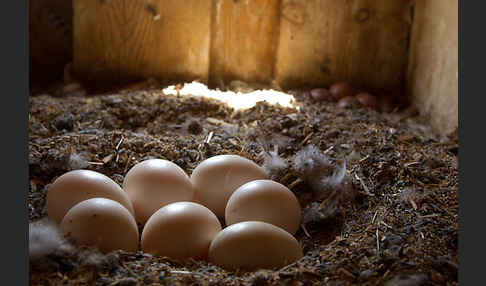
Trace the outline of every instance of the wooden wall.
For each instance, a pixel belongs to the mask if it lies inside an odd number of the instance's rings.
[[[431,125],[444,135],[458,128],[458,0],[417,0],[416,3],[409,62],[407,86],[409,95],[415,105],[419,108],[421,112],[429,117]]]
[[[214,0],[212,34],[210,78],[213,83],[228,82],[232,80],[241,80],[251,82],[267,82],[273,77],[275,62],[276,47],[278,42],[279,16],[280,1],[272,0],[248,0],[244,1],[224,0]]]
[[[207,82],[209,65],[211,15],[212,1],[192,0],[84,0],[73,2],[74,24],[74,69],[77,76],[86,80],[97,83],[116,82],[149,77],[189,80],[198,79]]]
[[[335,81],[348,80],[358,86],[377,88],[393,89],[401,86],[404,81],[407,59],[407,49],[410,26],[410,12],[408,0],[353,0],[283,0],[280,33],[280,40],[277,59],[276,78],[279,83],[290,86],[328,84]]]
[[[63,72],[66,64],[72,60],[72,5],[71,1],[61,0],[33,0],[29,2],[29,76],[31,81],[41,85],[48,84],[53,81],[58,81],[63,79]]]
[[[410,26],[410,0],[184,0],[85,0],[73,2],[74,20],[74,68],[77,75],[86,80],[121,80],[150,77],[182,81],[198,79],[204,82],[221,83],[237,79],[250,82],[275,83],[283,87],[313,86],[326,85],[338,80],[348,80],[358,86],[380,89],[401,88],[405,82]]]

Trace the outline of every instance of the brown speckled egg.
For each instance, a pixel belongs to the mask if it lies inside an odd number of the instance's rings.
[[[149,159],[137,164],[129,170],[125,177],[123,184],[123,188],[130,198],[132,202],[135,213],[135,218],[138,223],[143,224],[148,220],[151,215],[164,206],[179,201],[192,201],[194,197],[194,191],[188,175],[177,165],[170,161],[159,159]]]
[[[302,258],[303,254],[300,244],[295,238],[286,231],[274,225],[258,221],[248,221],[238,223],[227,227],[217,234],[210,246],[209,253],[209,261],[229,270],[242,269],[246,270],[269,269],[276,269],[292,263]]]
[[[263,221],[277,226],[287,231],[292,235],[296,233],[300,225],[301,215],[301,208],[299,202],[292,191],[280,183],[270,180],[256,180],[245,184],[238,188],[231,196],[227,204],[225,212],[225,220],[227,225],[231,225],[237,223],[245,221]]]
[[[333,98],[337,101],[341,100],[343,98],[354,95],[354,90],[352,86],[349,83],[345,82],[338,82],[330,86],[329,91]]]
[[[356,98],[360,105],[371,108],[377,111],[381,110],[380,109],[380,105],[377,98],[369,93],[362,92],[358,94],[357,93]]]
[[[66,173],[56,179],[52,185],[48,189],[46,206],[49,218],[56,223],[59,224],[68,210],[78,203],[91,198],[100,197],[111,199],[116,201],[123,205],[130,213],[134,214],[132,203],[127,195],[118,184],[108,177],[98,172],[87,170],[75,170]]]
[[[97,247],[101,252],[105,253],[117,250],[131,251],[134,252],[138,250],[139,236],[138,227],[132,214],[123,206],[117,202],[106,198],[93,198],[81,202],[72,207],[65,215],[60,225],[61,231],[72,238],[80,245]]]
[[[310,92],[311,97],[316,101],[334,101],[334,99],[331,95],[329,91],[325,88],[314,88],[316,89],[312,89]]]
[[[252,161],[243,157],[235,155],[219,155],[207,159],[200,163],[192,172],[191,179],[196,192],[195,196],[197,201],[208,208],[220,218],[224,219],[226,205],[228,200],[235,190],[242,185],[253,180],[264,179],[268,179],[268,175],[266,174],[265,170]]]
[[[337,104],[339,108],[346,108],[351,106],[355,106],[355,107],[359,106],[359,102],[357,100],[354,96],[348,96],[339,100]]]
[[[142,232],[141,243],[143,251],[158,256],[165,256],[176,259],[194,258],[195,259],[206,259],[210,244],[213,239],[221,230],[221,225],[217,217],[207,208],[199,204],[192,202],[176,202],[168,205],[160,209],[152,215],[146,224]]]

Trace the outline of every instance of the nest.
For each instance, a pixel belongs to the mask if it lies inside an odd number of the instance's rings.
[[[353,107],[339,108],[333,103],[314,103],[305,92],[294,92],[300,110],[259,103],[253,108],[237,111],[217,101],[198,97],[164,95],[161,89],[146,88],[92,96],[83,95],[54,97],[50,95],[37,95],[29,97],[29,221],[33,222],[46,217],[45,198],[50,183],[67,171],[83,168],[101,172],[121,184],[127,171],[137,163],[150,158],[166,159],[174,162],[190,174],[200,161],[215,155],[234,154],[248,158],[265,167],[274,180],[286,185],[296,194],[303,208],[304,222],[296,236],[303,248],[305,256],[300,260],[281,269],[250,272],[228,271],[204,261],[178,261],[137,253],[115,252],[103,257],[95,251],[70,247],[61,254],[51,253],[40,261],[49,260],[48,267],[36,267],[37,260],[31,259],[30,285],[57,285],[65,282],[71,285],[288,285],[457,285],[458,243],[458,152],[457,133],[445,138],[438,137],[423,123],[423,119],[409,112],[382,113]],[[309,169],[310,157],[317,166]]]

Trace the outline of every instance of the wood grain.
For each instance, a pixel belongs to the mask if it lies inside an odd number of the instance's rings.
[[[453,131],[458,127],[458,0],[418,0],[416,4],[408,71],[407,86],[409,95],[423,114],[429,116],[431,125],[443,135]]]
[[[403,86],[407,60],[407,50],[410,27],[410,15],[409,0],[282,0],[282,16],[275,74],[276,81],[282,86],[292,87],[299,86],[325,86],[337,81],[345,80],[350,81],[353,85],[377,89],[394,89]]]
[[[121,82],[133,79],[152,77],[170,80],[186,80],[199,79],[207,82],[209,69],[210,25],[210,17],[211,1],[189,0],[181,1],[169,0],[84,0],[74,2],[74,69],[77,76],[93,82]]]
[[[275,82],[284,88],[324,86],[336,81],[347,80],[357,87],[377,89],[395,89],[404,87],[408,54],[410,19],[410,0],[189,0],[185,1],[165,0],[86,0],[74,2],[74,68],[76,75],[91,81],[125,81],[129,79],[152,77],[177,81],[185,81],[195,79],[218,84],[235,80],[264,83]]]
[[[280,1],[276,0],[214,0],[212,36],[210,77],[212,82],[220,83],[222,81],[227,83],[234,79],[250,82],[260,82],[267,83],[272,79],[275,62],[276,46],[278,41]]]

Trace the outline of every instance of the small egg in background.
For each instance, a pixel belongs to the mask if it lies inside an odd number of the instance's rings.
[[[160,209],[151,216],[147,222],[142,232],[141,239],[141,247],[144,252],[157,256],[165,256],[176,259],[184,259],[188,258],[201,259],[206,259],[208,254],[209,247],[213,239],[221,230],[221,225],[216,215],[207,208],[199,204],[192,202],[176,202],[168,205]]]
[[[183,201],[192,201],[194,197],[194,191],[189,177],[184,170],[174,163],[163,159],[150,159],[139,163],[132,167],[127,173],[123,182],[123,188],[132,202],[135,214],[136,221],[141,224],[144,225],[151,215],[164,206],[174,202]]]
[[[231,270],[242,269],[246,270],[269,269],[281,268],[302,258],[303,254],[301,247],[296,239],[286,231],[276,226],[263,222],[255,221],[239,222],[227,227],[217,234],[212,242],[209,251],[209,261],[222,267]]]
[[[225,208],[228,200],[232,194],[237,188],[246,183],[254,180],[263,179],[269,179],[263,168],[262,168],[252,161],[243,157],[235,155],[219,155],[207,159],[200,163],[193,171],[191,177],[191,181],[195,189],[197,201],[208,208],[220,218],[224,219],[225,213]]]
[[[380,104],[377,98],[377,97],[365,92],[361,92],[356,95],[356,99],[359,103],[362,106],[367,107],[373,109],[377,111],[380,111]]]
[[[104,198],[93,198],[81,202],[72,207],[65,215],[60,225],[61,231],[74,239],[76,243],[80,245],[97,247],[101,252],[106,253],[117,250],[131,251],[134,252],[138,250],[139,240],[139,233],[137,225],[133,216],[126,208],[116,201]]]
[[[341,100],[343,98],[354,95],[354,90],[352,86],[348,83],[346,82],[337,82],[339,83],[335,83],[330,86],[329,91],[334,100],[337,101]]]
[[[300,227],[301,215],[301,208],[299,202],[293,192],[283,185],[277,182],[269,180],[256,180],[247,183],[239,187],[232,195],[228,201],[225,212],[225,221],[227,226],[244,221],[261,221],[275,225],[285,230],[294,235]]]
[[[337,105],[341,108],[345,108],[353,106],[356,107],[361,106],[356,98],[357,97],[352,96],[349,96],[342,98],[338,101]]]
[[[334,99],[328,90],[329,89],[323,88],[315,88],[314,90],[313,88],[310,92],[311,97],[316,101],[334,101]]]
[[[66,173],[57,178],[48,190],[46,201],[46,206],[49,218],[57,224],[61,223],[64,216],[72,206],[80,202],[91,198],[100,197],[111,199],[120,203],[133,215],[134,211],[131,201],[127,195],[117,183],[105,175],[95,171],[87,170],[75,170]]]

